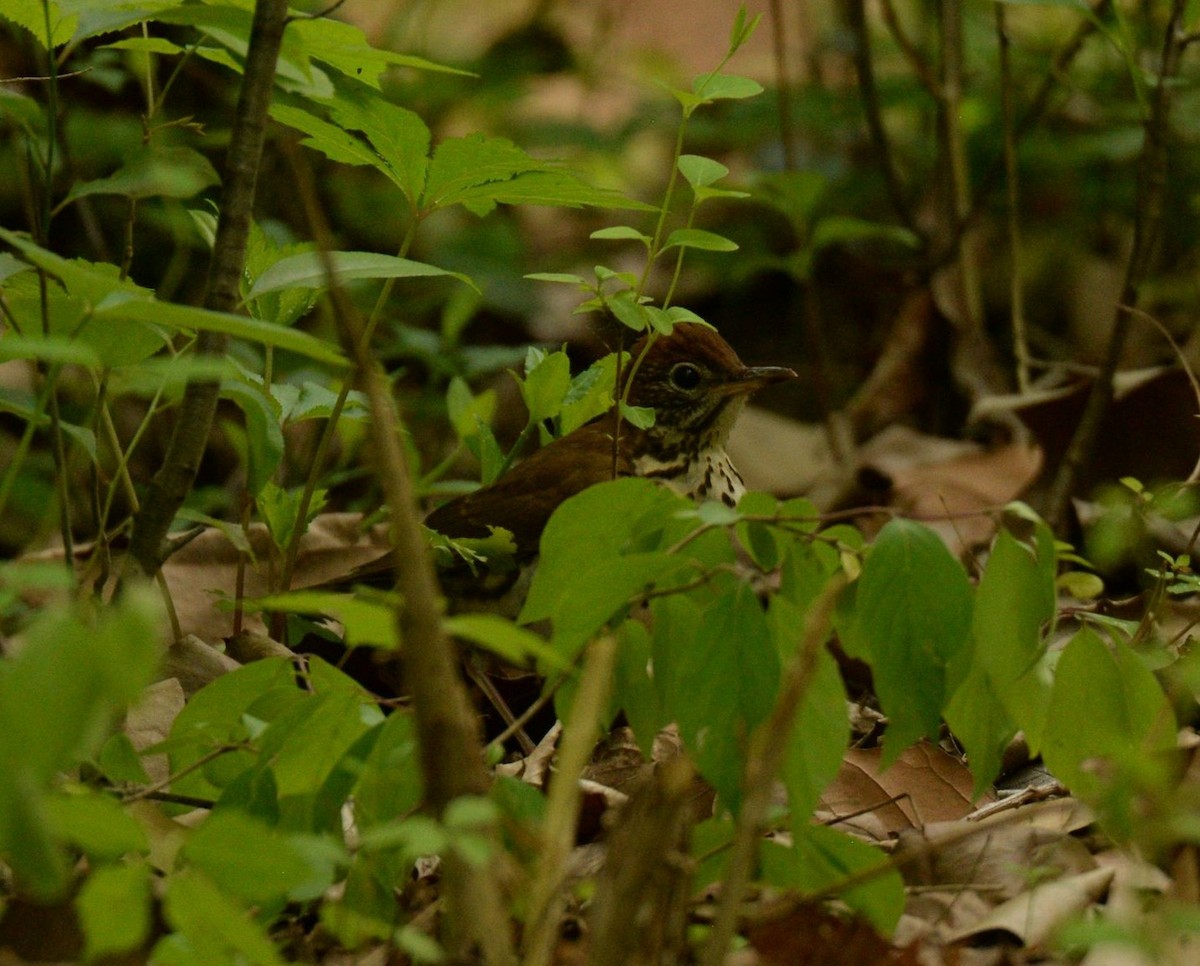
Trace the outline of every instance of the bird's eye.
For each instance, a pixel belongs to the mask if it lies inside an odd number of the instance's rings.
[[[699,368],[692,363],[678,363],[670,369],[669,378],[671,383],[675,388],[685,391],[695,390],[700,384],[702,376]]]

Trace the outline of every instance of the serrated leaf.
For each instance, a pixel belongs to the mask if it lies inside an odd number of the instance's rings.
[[[700,229],[685,229],[673,230],[668,237],[662,251],[675,247],[692,248],[700,250],[719,252],[730,252],[738,250],[738,245],[731,240],[720,235]]]

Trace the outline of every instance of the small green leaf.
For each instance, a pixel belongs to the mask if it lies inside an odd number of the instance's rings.
[[[223,893],[210,879],[197,870],[188,869],[171,876],[167,883],[164,905],[165,919],[180,935],[164,937],[151,953],[151,962],[177,962],[169,950],[182,938],[187,944],[184,963],[208,963],[245,962],[254,966],[283,966],[284,960],[267,935],[264,927]]]
[[[700,74],[693,80],[693,92],[705,102],[721,99],[745,99],[762,93],[763,89],[762,85],[752,79],[735,75],[729,75],[716,72]]]
[[[591,232],[590,238],[596,240],[637,240],[648,247],[653,239],[632,227],[624,226],[614,226]]]
[[[86,878],[75,901],[75,906],[85,938],[84,958],[90,961],[132,952],[140,948],[149,936],[151,921],[151,879],[148,867],[143,861],[124,865],[106,865],[96,869]]]
[[[708,186],[725,177],[729,174],[729,169],[722,164],[710,158],[696,155],[685,154],[680,156],[677,163],[680,171],[688,182],[694,188]]]
[[[76,846],[93,858],[103,860],[116,860],[129,853],[147,851],[148,843],[144,831],[134,818],[112,797],[97,792],[84,792],[79,794],[56,794],[46,799],[44,805],[50,826],[57,837]]]
[[[638,429],[650,429],[655,423],[655,412],[651,407],[634,406],[622,402],[620,409],[622,419]]]
[[[522,399],[528,411],[528,422],[538,423],[558,415],[571,383],[570,362],[565,352],[559,351],[544,356],[530,368],[527,361],[526,377],[518,383]]]
[[[717,252],[730,252],[738,250],[738,245],[731,240],[720,235],[700,229],[677,229],[672,231],[663,247],[662,252],[674,247],[680,247]]]
[[[530,273],[522,277],[530,280],[566,284],[574,284],[586,289],[590,289],[589,283],[583,278],[577,275],[566,273]]]

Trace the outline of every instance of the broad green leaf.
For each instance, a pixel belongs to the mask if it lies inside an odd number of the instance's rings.
[[[551,517],[542,536],[540,561],[519,621],[526,624],[551,617],[568,594],[568,588],[582,568],[598,563],[619,563],[623,550],[632,544],[640,519],[666,513],[687,504],[681,497],[647,479],[627,478],[592,486],[564,502]]]
[[[301,590],[259,598],[247,602],[247,606],[257,611],[272,611],[297,614],[321,613],[334,618],[343,625],[346,643],[351,646],[371,646],[395,649],[400,646],[394,608],[389,604],[349,594],[316,590]]]
[[[880,532],[866,559],[857,591],[857,615],[851,632],[842,642],[848,654],[867,658],[872,666],[876,691],[890,724],[884,740],[884,761],[891,764],[907,746],[922,736],[938,734],[942,710],[952,690],[948,671],[968,646],[972,614],[972,595],[965,571],[934,532],[920,523],[898,519],[890,521]]]
[[[695,188],[708,186],[725,177],[729,174],[729,169],[722,164],[710,158],[697,155],[684,154],[679,157],[677,164],[680,171],[691,186]]]
[[[113,797],[96,792],[87,791],[77,794],[57,793],[47,798],[44,803],[50,828],[58,839],[76,846],[94,860],[116,860],[129,853],[146,851],[148,847],[147,837],[141,826]]]
[[[487,214],[496,204],[577,207],[586,206],[647,212],[658,210],[652,206],[627,197],[619,191],[592,186],[567,170],[558,169],[540,170],[522,172],[509,179],[485,182],[462,188],[453,199],[478,215]]]
[[[252,222],[240,288],[243,301],[248,311],[254,318],[283,326],[292,326],[312,309],[316,299],[315,290],[297,286],[264,297],[252,299],[246,293],[265,271],[285,258],[315,249],[315,243],[279,245],[256,222]]]
[[[704,776],[713,783],[724,806],[736,811],[741,797],[742,768],[749,734],[766,717],[774,702],[779,683],[780,657],[762,608],[752,588],[746,583],[737,583],[735,589],[720,596],[704,610],[694,639],[672,641],[673,691],[665,695],[664,710],[667,718],[678,722],[680,732]]]
[[[354,787],[352,800],[356,819],[363,829],[407,815],[419,805],[422,795],[421,770],[417,758],[418,750],[413,719],[409,712],[397,709],[377,729],[379,733],[359,773]]]
[[[477,395],[473,395],[465,380],[455,375],[451,380],[447,390],[447,414],[458,439],[464,439],[478,435],[483,427],[489,426],[494,416],[497,398],[494,390],[487,390]]]
[[[88,961],[137,951],[148,938],[151,925],[151,878],[149,868],[143,861],[127,864],[104,865],[96,869],[85,879],[74,904],[85,938],[84,956]]]
[[[15,335],[11,329],[0,335],[0,361],[10,361],[16,359],[26,359],[66,365],[72,364],[99,369],[104,363],[100,354],[91,344],[64,336]]]
[[[197,870],[189,869],[173,874],[167,881],[164,906],[166,922],[178,932],[159,941],[151,955],[151,962],[182,962],[190,964],[243,962],[251,966],[283,966],[284,960],[257,920],[230,899],[206,876]]]
[[[184,146],[163,146],[145,145],[128,159],[118,170],[108,177],[73,184],[64,202],[70,202],[86,196],[98,194],[114,194],[136,199],[159,197],[182,199],[189,198],[218,183],[220,179],[208,159],[194,150]]]
[[[468,276],[404,258],[368,252],[332,252],[328,255],[336,281],[341,283],[365,279],[431,277],[452,277],[475,289],[475,284]],[[269,293],[291,288],[326,289],[329,279],[324,259],[319,252],[305,252],[279,260],[261,274],[246,295],[249,300]]]
[[[267,696],[283,699],[276,702],[281,711],[289,703],[306,699],[296,685],[294,664],[283,658],[269,658],[248,664],[218,678],[193,695],[173,723],[171,733],[161,750],[169,751],[172,773],[181,772],[224,747],[249,738],[245,713],[251,705]],[[211,799],[219,796],[219,788],[210,781],[209,777],[224,777],[216,772],[239,774],[254,763],[254,756],[248,751],[232,751],[223,756],[230,761],[220,769],[192,770],[172,783],[172,791]]]
[[[887,856],[878,849],[831,828],[809,824],[794,832],[794,844],[789,848],[768,842],[762,848],[763,877],[772,885],[812,892],[835,886],[854,874],[877,868],[887,869],[858,887],[847,890],[839,896],[851,909],[863,916],[883,935],[890,935],[906,905],[904,883]]]
[[[640,304],[632,291],[623,291],[603,298],[603,303],[617,320],[637,333],[645,333],[651,326],[651,321],[645,305]]]
[[[219,809],[211,814],[188,838],[182,853],[184,859],[208,875],[223,892],[249,903],[266,903],[282,899],[305,883],[311,872],[309,864],[288,837],[265,824],[235,810]]]
[[[821,795],[838,773],[850,737],[845,690],[837,663],[825,647],[817,650],[815,670],[793,726],[781,777],[787,789],[793,829],[803,835],[802,828],[808,825]],[[785,661],[795,649],[804,627],[804,614],[782,597],[771,600],[768,621],[775,645],[784,650]]]
[[[430,162],[421,207],[430,210],[460,203],[467,197],[482,201],[487,195],[469,194],[472,190],[511,180],[520,174],[546,169],[546,164],[535,159],[506,139],[489,137],[478,133],[462,137],[447,139],[438,145]]]
[[[1032,546],[1018,541],[1008,529],[1000,529],[978,588],[972,627],[973,646],[963,651],[953,675],[965,679],[946,708],[946,718],[969,755],[977,794],[989,785],[999,771],[1001,754],[1018,727],[1024,729],[1033,750],[1039,747],[1049,699],[1049,684],[1041,677],[1038,660],[1042,652],[1042,628],[1053,616],[1056,607],[1054,580],[1055,556],[1053,538],[1045,524],[1038,521]]]
[[[645,624],[636,620],[625,620],[617,630],[617,645],[615,673],[609,718],[614,720],[618,713],[623,711],[643,754],[651,761],[655,738],[662,729],[671,723],[664,713],[652,672],[652,638]]]
[[[1110,646],[1087,626],[1073,637],[1058,659],[1041,751],[1050,770],[1078,795],[1094,801],[1114,775],[1113,767],[1127,767],[1141,757],[1174,748],[1176,726],[1172,709],[1157,680],[1130,648],[1118,641]]]
[[[724,252],[736,251],[739,246],[731,240],[717,234],[700,229],[676,229],[670,233],[662,251],[675,247],[692,248],[705,251]]]
[[[568,670],[570,666],[548,645],[542,637],[498,615],[480,613],[454,615],[444,619],[443,626],[447,633],[490,651],[510,663],[520,666],[528,665],[532,660],[554,670]]]

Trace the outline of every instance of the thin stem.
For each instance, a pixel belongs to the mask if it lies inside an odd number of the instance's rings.
[[[998,1],[994,6],[999,55],[1004,150],[1003,151],[1007,186],[1007,218],[1011,264],[1010,271],[1010,285],[1011,321],[1018,388],[1023,394],[1030,390],[1030,355],[1024,306],[1024,284],[1021,256],[1022,249],[1019,210],[1019,180],[1014,133],[1013,85],[1010,58],[1010,41],[1006,24],[1006,5]]]
[[[791,88],[788,70],[785,26],[781,0],[769,0],[769,7],[777,98],[777,105],[780,139],[782,149],[784,170],[790,172],[796,169],[795,147],[792,125]]]
[[[744,799],[734,832],[733,845],[712,929],[701,960],[703,966],[722,966],[737,928],[741,903],[755,863],[760,836],[774,793],[774,781],[786,757],[792,728],[815,674],[820,651],[830,634],[836,602],[847,581],[840,573],[830,581],[814,601],[807,614],[802,638],[784,673],[778,698],[767,719],[752,735],[743,778]]]

